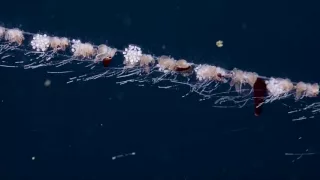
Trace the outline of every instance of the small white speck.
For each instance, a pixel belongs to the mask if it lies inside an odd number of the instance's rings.
[[[113,155],[112,160],[115,160],[119,158],[123,158],[128,156],[132,156],[136,155],[136,152],[131,152],[131,153],[116,155],[118,156],[114,156]]]
[[[47,79],[44,83],[45,88],[46,87],[49,87],[51,85],[51,81]]]
[[[35,160],[35,156],[33,156],[32,158],[33,162]]]

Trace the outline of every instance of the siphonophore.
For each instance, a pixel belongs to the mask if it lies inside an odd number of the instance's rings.
[[[292,82],[289,78],[268,77],[262,76],[255,72],[249,72],[235,68],[231,70],[228,70],[214,65],[204,64],[196,64],[184,59],[176,59],[168,55],[157,56],[143,53],[140,47],[132,44],[122,50],[114,48],[107,44],[97,45],[63,37],[50,36],[45,34],[37,34],[26,32],[16,28],[10,29],[4,27],[0,27],[0,49],[1,67],[30,69],[43,68],[48,68],[48,73],[65,74],[69,72],[70,76],[67,83],[83,81],[88,81],[100,78],[116,78],[119,84],[133,83],[142,84],[148,83],[155,84],[163,88],[174,88],[178,86],[185,86],[189,88],[189,92],[182,97],[194,94],[199,96],[201,101],[208,100],[212,102],[214,107],[229,108],[241,108],[247,106],[252,106],[255,116],[260,116],[262,112],[262,108],[264,104],[268,104],[278,100],[291,99],[300,105],[287,112],[290,114],[298,114],[303,111],[303,115],[293,119],[293,121],[314,118],[320,109],[319,102],[305,103],[300,100],[307,98],[311,98],[316,99],[319,94],[319,84],[306,82]],[[23,60],[19,61],[13,61],[11,56],[24,56]],[[77,71],[77,65],[86,70]],[[118,60],[121,54],[121,64],[117,63]]]

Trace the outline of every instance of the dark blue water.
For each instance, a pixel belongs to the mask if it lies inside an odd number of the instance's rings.
[[[253,107],[246,107],[242,109],[214,109],[211,102],[200,103],[197,96],[181,98],[185,91],[172,89],[159,89],[153,86],[139,87],[133,83],[121,86],[116,84],[114,79],[103,79],[66,85],[67,75],[58,76],[46,73],[46,69],[29,70],[1,68],[0,73],[0,114],[2,134],[1,141],[0,180],[15,179],[84,179],[153,179],[157,180],[178,179],[318,179],[319,155],[304,157],[292,164],[295,157],[283,155],[287,152],[302,152],[308,148],[313,151],[319,150],[319,117],[309,121],[293,123],[285,108],[280,102],[265,106],[264,114],[257,119],[253,114]],[[72,37],[98,44],[107,42],[118,48],[123,48],[132,43],[140,45],[144,51],[158,55],[171,55],[177,59],[184,58],[196,63],[206,63],[218,65],[228,69],[235,67],[268,76],[288,77],[295,81],[300,80],[318,82],[320,26],[318,20],[319,15],[317,2],[307,1],[235,1],[103,1],[99,0],[85,1],[48,1],[18,1],[1,2],[0,19],[6,27],[19,27],[25,31],[46,33],[53,35]],[[136,152],[137,155],[111,160],[114,155]],[[220,49],[215,47],[215,42],[220,39],[224,41],[224,47]],[[49,88],[43,86],[45,79],[49,79],[53,82]]]

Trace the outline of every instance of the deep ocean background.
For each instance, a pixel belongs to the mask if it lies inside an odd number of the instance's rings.
[[[242,109],[213,109],[211,102],[203,103],[198,102],[199,97],[181,98],[184,93],[173,89],[159,89],[153,86],[140,87],[133,84],[118,86],[112,78],[71,84],[66,84],[69,75],[58,76],[46,73],[46,69],[29,70],[6,68],[0,68],[0,101],[1,143],[0,180],[23,179],[29,180],[58,179],[90,180],[145,179],[161,180],[210,179],[274,179],[304,180],[320,178],[318,155],[304,157],[292,164],[295,157],[283,155],[287,152],[302,152],[308,148],[315,153],[319,150],[320,130],[319,116],[314,119],[296,123],[292,122],[287,109],[279,102],[265,106],[263,115],[257,119],[253,114],[253,107],[248,106]],[[94,0],[88,1],[36,0],[26,1],[1,1],[0,20],[5,27],[18,27],[26,31],[45,33],[76,38],[96,44],[107,43],[118,48],[123,48],[132,43],[140,45],[144,51],[159,55],[171,55],[177,59],[184,58],[195,63],[206,63],[218,65],[228,69],[235,67],[268,76],[287,77],[295,81],[303,80],[318,83],[320,38],[319,2],[309,0],[305,1],[272,0],[266,1],[238,0],[162,1],[125,1]],[[111,157],[136,151],[136,155],[111,161]],[[220,39],[224,41],[224,48],[217,48],[214,43]],[[50,79],[52,83],[50,87],[43,86],[45,79]]]

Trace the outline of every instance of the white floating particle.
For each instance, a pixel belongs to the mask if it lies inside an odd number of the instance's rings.
[[[48,78],[44,83],[45,88],[46,87],[49,87],[51,84],[51,82]]]
[[[128,156],[132,156],[136,155],[136,152],[130,152],[132,153],[123,154],[115,156],[112,157],[112,160],[115,160],[119,158],[123,158]]]

